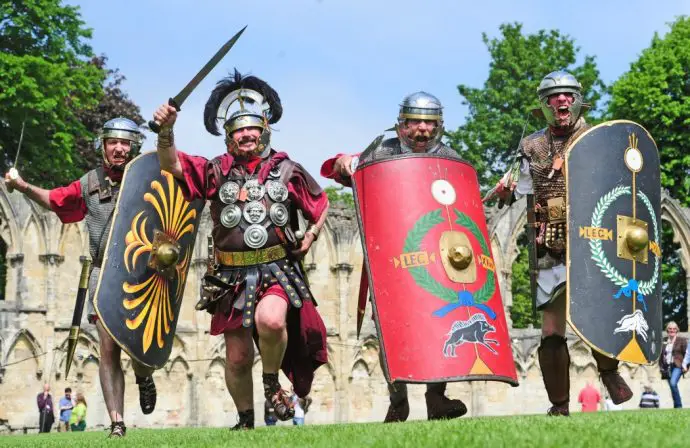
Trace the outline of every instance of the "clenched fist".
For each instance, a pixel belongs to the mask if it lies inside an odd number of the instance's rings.
[[[5,183],[6,187],[10,192],[15,189],[21,192],[25,192],[24,191],[28,185],[13,167],[10,171],[5,174]]]
[[[334,165],[334,169],[340,176],[344,178],[348,178],[352,176],[353,172],[353,161],[354,157],[349,155],[343,155],[337,159]]]
[[[153,117],[155,122],[158,123],[161,128],[169,128],[173,127],[177,117],[177,110],[173,107],[166,103],[162,105],[154,112]]]

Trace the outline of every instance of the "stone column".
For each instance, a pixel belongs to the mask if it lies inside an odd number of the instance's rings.
[[[55,312],[56,290],[56,278],[58,274],[58,266],[64,261],[64,257],[58,254],[48,253],[49,254],[39,255],[39,259],[46,267],[46,288],[45,307],[47,311],[47,324],[53,326],[57,317]]]

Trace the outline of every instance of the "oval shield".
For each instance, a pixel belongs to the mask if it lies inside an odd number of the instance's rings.
[[[171,174],[161,170],[157,155],[153,152],[139,156],[128,164],[125,170],[94,300],[94,306],[99,319],[112,338],[134,359],[145,366],[160,368],[165,364],[170,354],[199,222],[205,201],[197,200],[191,203],[184,199],[180,186]]]
[[[660,356],[662,329],[661,274],[660,167],[658,151],[654,140],[642,126],[630,121],[617,120],[600,124],[585,132],[568,148],[566,157],[567,215],[567,319],[574,331],[592,348],[618,360],[640,364],[651,364]]]
[[[448,157],[423,154],[410,154],[361,165],[353,175],[357,214],[361,232],[375,318],[383,355],[385,375],[388,381],[417,383],[447,381],[493,380],[517,385],[517,378],[499,286],[490,246],[476,172],[468,163]]]

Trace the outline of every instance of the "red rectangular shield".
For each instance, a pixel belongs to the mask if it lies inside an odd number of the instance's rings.
[[[355,197],[375,318],[383,355],[385,376],[389,382],[425,383],[481,380],[502,381],[517,386],[517,376],[495,266],[492,255],[476,172],[467,162],[448,157],[423,154],[411,154],[372,162],[359,167],[353,176]]]

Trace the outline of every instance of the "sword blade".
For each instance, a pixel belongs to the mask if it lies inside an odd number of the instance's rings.
[[[179,109],[189,95],[230,50],[234,45],[245,30],[247,26],[246,26],[239,31],[218,50],[214,55],[176,96],[173,97],[173,100]]]
[[[26,118],[25,118],[22,124],[21,132],[20,133],[20,137],[13,167],[16,168],[18,162],[20,151],[22,145],[25,127]]]

